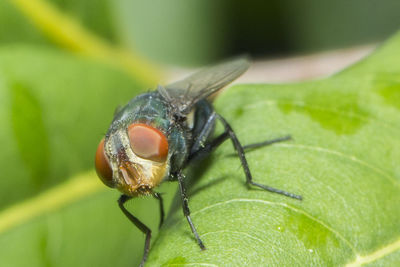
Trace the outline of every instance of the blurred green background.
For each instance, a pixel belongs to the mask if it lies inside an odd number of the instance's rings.
[[[238,54],[248,53],[256,57],[268,57],[303,53],[358,45],[383,40],[399,28],[400,22],[400,2],[396,0],[338,0],[334,1],[324,0],[306,0],[302,1],[284,0],[265,1],[209,0],[196,1],[174,0],[167,1],[159,0],[152,1],[140,0],[48,0],[90,30],[113,44],[131,49],[153,60],[171,64],[188,65],[199,65]],[[10,1],[4,0],[0,2],[0,40],[1,44],[26,43],[34,43],[46,45],[52,45],[57,42],[32,25],[31,21],[23,16]]]
[[[287,56],[381,42],[400,28],[400,1],[396,0],[313,0],[293,1],[168,0],[0,0],[0,123],[2,127],[0,134],[1,149],[0,156],[0,266],[123,266],[141,259],[144,237],[123,217],[116,204],[118,193],[103,186],[92,171],[94,154],[99,141],[107,130],[115,108],[148,88],[154,88],[161,76],[154,66],[199,66],[243,53],[252,55],[255,59]],[[128,206],[141,218],[155,230],[158,223],[157,203],[153,200],[137,199]],[[161,188],[166,192],[167,204],[171,201],[176,184],[169,188]],[[36,196],[44,196],[46,201],[39,201]],[[57,202],[53,208],[51,201]]]

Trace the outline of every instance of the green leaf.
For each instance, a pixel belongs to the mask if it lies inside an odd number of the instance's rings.
[[[106,189],[92,170],[95,151],[111,120],[116,106],[125,104],[131,98],[146,88],[125,74],[113,68],[45,48],[26,46],[0,48],[0,123],[2,127],[0,134],[1,145],[0,162],[1,175],[0,184],[0,266],[99,266],[124,265],[140,257],[142,235],[125,218],[120,212],[115,203],[119,193]],[[141,207],[142,201],[136,201],[135,208],[139,214],[146,216],[146,207]]]
[[[53,0],[51,1],[45,1],[44,3],[57,5],[61,9],[67,13],[78,22],[81,23],[94,33],[110,41],[115,42],[117,29],[114,26],[113,9],[109,7],[112,3],[108,0],[84,1],[71,0],[67,1],[63,0]],[[14,0],[5,0],[0,2],[0,25],[7,25],[0,28],[0,44],[21,42],[30,43],[45,43],[51,46],[51,44],[37,27],[30,21],[29,16],[20,12],[21,4],[24,1]],[[40,3],[37,4],[38,1],[25,1],[38,5],[36,10],[40,10]],[[61,25],[53,25],[53,27],[61,27]],[[59,20],[57,24],[61,24]]]
[[[106,0],[89,0],[85,1],[73,0],[54,0],[50,2],[52,2],[72,17],[87,27],[91,31],[95,34],[102,37],[115,43],[116,42],[118,29],[115,28],[115,18],[119,14],[113,14],[114,9],[113,8],[114,1]]]
[[[230,143],[225,143],[205,161],[194,166],[188,173],[190,205],[194,222],[207,247],[207,251],[200,251],[182,214],[178,196],[159,235],[155,231],[148,266],[173,265],[246,266],[293,265],[337,265],[369,263],[380,266],[396,266],[400,261],[400,171],[399,167],[400,149],[400,108],[397,101],[400,95],[400,34],[367,59],[329,79],[288,85],[240,85],[225,91],[216,101],[216,108],[231,124],[244,144],[291,134],[293,141],[251,151],[247,155],[255,181],[304,195],[301,202],[245,186],[243,173]],[[118,192],[106,190],[92,171],[94,152],[112,117],[114,109],[147,88],[118,70],[59,52],[26,46],[22,47],[4,47],[0,49],[0,114],[2,150],[0,157],[1,176],[0,183],[0,260],[6,266],[130,266],[138,264],[143,253],[144,237],[121,213],[116,204]],[[153,229],[158,228],[158,203],[153,199],[134,199],[127,207]],[[162,188],[166,197],[172,197],[176,186]]]
[[[48,44],[45,37],[30,22],[23,17],[23,16],[15,7],[10,1],[0,1],[0,25],[2,25],[0,28],[0,43],[3,44],[15,43],[28,42],[38,44]]]
[[[118,67],[132,75],[134,79],[141,82],[142,84],[151,85],[157,80],[159,75],[157,72],[156,67],[141,56],[125,49],[116,46],[89,31],[83,25],[48,1],[44,0],[8,0],[15,6],[11,6],[7,3],[0,8],[10,9],[14,13],[16,8],[26,16],[26,19],[13,21],[10,28],[12,29],[16,26],[20,26],[18,23],[22,24],[21,28],[25,31],[31,29],[33,24],[52,41],[69,50],[91,58],[103,63]],[[96,14],[100,14],[105,9],[98,9]],[[5,30],[6,37],[13,31]],[[12,34],[11,43],[16,41]],[[71,4],[70,8],[75,7],[75,4]],[[89,18],[86,23],[92,22]],[[102,19],[108,15],[103,14]],[[102,5],[107,6],[106,1]],[[27,41],[32,41],[29,37]]]
[[[208,250],[200,251],[177,201],[150,252],[148,266],[326,266],[371,264],[375,266],[392,266],[400,264],[400,62],[400,35],[397,35],[370,57],[343,72],[326,79],[296,84],[277,85],[255,84],[236,86],[224,92],[215,102],[216,110],[228,120],[244,145],[291,134],[294,140],[251,151],[246,155],[255,181],[302,195],[305,200],[299,201],[245,186],[245,177],[237,157],[231,156],[234,151],[229,141],[215,151],[208,161],[192,169],[189,195],[193,221]]]

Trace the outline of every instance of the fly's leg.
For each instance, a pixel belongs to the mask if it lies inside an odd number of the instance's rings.
[[[126,195],[121,195],[119,199],[118,200],[118,204],[120,208],[127,218],[138,228],[146,235],[144,250],[144,253],[141,262],[139,266],[143,267],[145,262],[146,262],[149,252],[150,247],[151,231],[149,228],[138,219],[134,216],[125,208],[124,203],[130,199],[132,198]]]
[[[208,118],[206,122],[203,126],[201,131],[198,135],[193,144],[191,148],[191,154],[201,149],[205,146],[207,139],[210,135],[214,129],[216,113],[214,112],[212,112]]]
[[[222,123],[225,129],[225,131],[217,137],[210,142],[202,146],[201,146],[196,142],[198,148],[196,151],[192,151],[184,167],[192,161],[207,155],[229,138],[231,139],[235,149],[237,152],[239,157],[246,176],[246,182],[251,185],[256,186],[268,191],[284,195],[293,198],[301,200],[302,198],[301,196],[265,185],[254,182],[245,156],[244,150],[253,149],[279,142],[290,140],[292,137],[288,136],[258,143],[251,144],[246,146],[242,146],[239,141],[231,127],[225,119],[218,114],[214,113],[212,115],[212,119],[218,118]],[[211,124],[203,130],[205,136],[208,132],[209,134],[208,127],[212,127]],[[197,140],[204,140],[204,136],[200,134]]]
[[[270,140],[262,141],[264,142],[255,143],[243,146],[243,150],[247,151],[250,150],[266,146],[271,145],[275,143],[287,141],[291,140],[293,138],[289,135],[287,136],[285,136],[278,138]]]
[[[200,246],[201,250],[205,250],[206,249],[198,234],[190,216],[190,210],[188,204],[188,199],[185,188],[183,183],[184,177],[184,176],[180,170],[176,175],[178,180],[181,198],[182,202],[182,206],[184,215],[185,216],[196,239],[199,246]]]
[[[205,144],[207,138],[210,134],[214,126],[215,120],[217,115],[214,111],[208,119],[199,135],[195,141],[191,149],[191,152],[186,163],[186,165],[192,161],[203,157],[210,153],[221,144],[230,137],[229,133],[227,129],[221,134],[210,142]],[[290,135],[282,137],[257,143],[247,145],[243,146],[243,150],[250,150],[258,148],[280,142],[287,141],[292,139]]]
[[[160,216],[160,218],[159,227],[160,229],[163,224],[165,215],[164,211],[163,200],[160,193],[155,192],[154,194],[153,192],[154,199],[155,197],[158,201],[159,200]]]
[[[210,153],[222,143],[230,137],[226,131],[206,144],[206,140],[213,130],[217,114],[213,111],[207,120],[207,121],[204,125],[202,130],[197,137],[191,149],[190,153],[186,162],[184,168],[191,162],[200,158],[202,158]]]
[[[229,138],[229,135],[227,131],[224,132],[205,145],[197,150],[190,154],[186,163],[186,165],[193,161],[203,157],[207,155]]]
[[[207,155],[210,153],[230,137],[228,131],[225,131],[210,142],[205,145],[192,153],[192,154],[189,155],[187,164],[194,160],[198,160],[197,159]],[[281,142],[287,141],[292,139],[290,135],[278,138],[257,143],[246,145],[242,147],[244,151],[249,150],[255,149],[266,146]]]
[[[302,200],[302,196],[298,195],[278,189],[265,185],[254,182],[246,159],[243,146],[240,143],[236,135],[229,124],[228,123],[223,117],[217,114],[216,113],[216,117],[220,120],[224,127],[226,132],[231,140],[237,152],[243,168],[245,173],[246,179],[247,184],[248,184],[259,187],[265,190],[287,196],[295,199]],[[256,147],[257,144],[253,146]]]

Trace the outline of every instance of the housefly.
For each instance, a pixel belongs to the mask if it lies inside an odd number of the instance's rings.
[[[182,80],[163,87],[158,85],[157,90],[139,95],[134,98],[125,106],[116,113],[105,136],[100,142],[96,153],[95,162],[96,170],[98,175],[105,185],[119,190],[122,194],[118,201],[119,207],[129,220],[146,235],[144,253],[140,265],[143,266],[148,256],[150,246],[151,230],[143,223],[125,208],[124,203],[131,198],[144,195],[151,196],[159,200],[161,217],[160,222],[160,227],[164,217],[163,205],[161,195],[154,190],[162,181],[173,180],[178,182],[181,196],[183,212],[195,237],[200,248],[204,251],[205,247],[191,219],[187,196],[184,185],[184,175],[182,171],[188,164],[195,159],[208,154],[226,140],[230,138],[238,155],[245,174],[247,184],[261,188],[265,190],[301,200],[301,196],[254,182],[243,151],[247,148],[253,148],[288,139],[284,138],[246,146],[242,146],[235,133],[229,124],[222,116],[215,112],[207,97],[216,92],[237,78],[247,70],[249,66],[248,60],[240,58],[235,60],[214,66],[193,74]],[[221,122],[224,128],[224,132],[216,137],[212,138],[214,128],[217,121]]]

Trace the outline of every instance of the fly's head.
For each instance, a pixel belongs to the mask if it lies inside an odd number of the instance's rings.
[[[96,154],[95,163],[97,173],[103,183],[112,188],[116,188],[124,194],[130,196],[147,195],[152,193],[152,189],[159,184],[168,172],[169,167],[168,162],[168,142],[166,137],[162,132],[155,128],[146,124],[134,123],[126,127],[113,131],[100,141]]]

